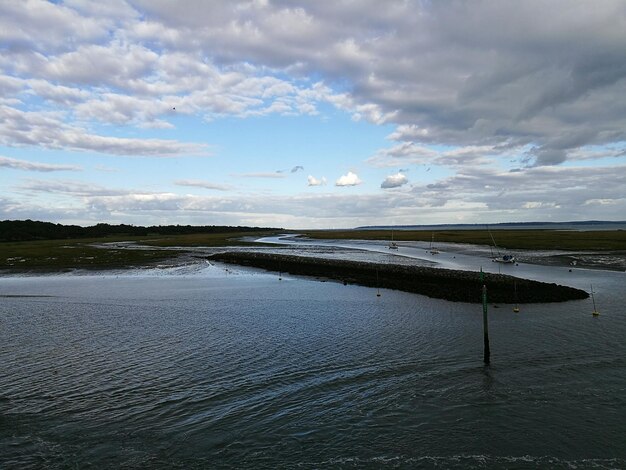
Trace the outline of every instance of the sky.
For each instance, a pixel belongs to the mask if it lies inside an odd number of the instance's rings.
[[[32,219],[66,224],[201,225],[239,225],[304,229],[335,229],[369,225],[601,220],[626,220],[626,2],[619,0],[472,1],[386,0],[290,1],[121,0],[91,1],[0,0],[0,220]]]

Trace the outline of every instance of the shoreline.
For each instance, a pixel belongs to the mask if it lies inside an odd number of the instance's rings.
[[[375,288],[393,289],[456,302],[481,303],[481,290],[483,283],[478,272],[442,269],[438,268],[328,259],[269,253],[251,252],[225,252],[207,256],[209,260],[304,276],[330,279],[349,284],[354,284]],[[489,303],[544,303],[586,299],[590,295],[582,290],[566,286],[519,278],[503,274],[484,273],[484,283],[487,287]],[[517,289],[517,299],[514,297]]]

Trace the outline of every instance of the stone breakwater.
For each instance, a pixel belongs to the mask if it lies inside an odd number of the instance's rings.
[[[331,259],[324,259],[287,255],[253,252],[226,252],[208,256],[210,260],[265,269],[272,271],[336,280],[348,284],[356,284],[369,287],[392,289],[424,295],[429,297],[461,302],[482,303],[481,292],[483,283],[478,272],[450,270],[427,267],[371,263]],[[536,303],[557,302],[588,298],[588,293],[580,289],[549,283],[517,278],[506,275],[484,273],[484,282],[488,290],[489,303]],[[517,289],[517,300],[514,294]]]

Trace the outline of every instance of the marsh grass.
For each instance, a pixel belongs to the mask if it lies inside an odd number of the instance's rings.
[[[598,250],[602,251],[617,250],[626,250],[626,231],[621,230],[609,231],[570,231],[548,230],[493,230],[492,234],[498,247],[513,249],[542,250],[566,250],[579,251]],[[494,245],[488,230],[469,230],[431,231],[397,230],[394,234],[394,241],[422,241],[429,242],[434,233],[435,243],[462,243],[482,245]],[[391,230],[350,230],[348,231],[309,231],[302,234],[303,236],[320,239],[352,239],[375,240],[391,240]]]
[[[250,232],[232,233],[176,235],[169,236],[157,235],[141,237],[119,235],[110,237],[86,239],[48,240],[21,242],[0,242],[0,269],[15,271],[54,271],[76,269],[105,269],[143,266],[162,262],[179,256],[186,251],[162,249],[169,247],[190,247],[249,246],[255,243],[237,240],[241,237],[256,235]],[[132,245],[124,247],[116,246],[114,242],[135,242],[143,248],[133,248]],[[267,236],[267,231],[261,234]]]

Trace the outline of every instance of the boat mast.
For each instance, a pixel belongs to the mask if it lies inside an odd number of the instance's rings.
[[[498,256],[500,256],[500,253],[494,238],[490,230],[487,225],[487,228],[492,241],[493,245],[493,247],[495,247],[497,255]],[[493,249],[492,252],[492,257],[493,255]]]

